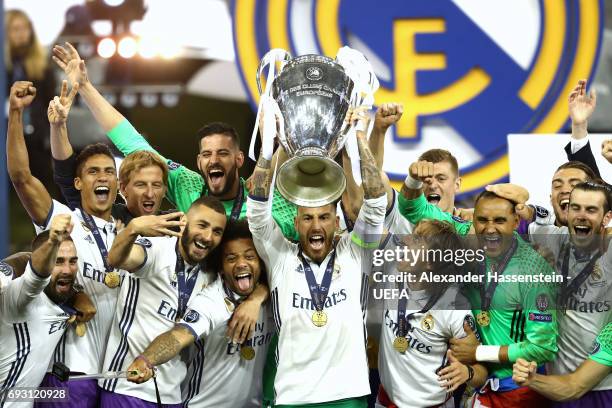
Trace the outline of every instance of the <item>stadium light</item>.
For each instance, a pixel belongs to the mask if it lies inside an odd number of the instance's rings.
[[[121,39],[118,44],[118,52],[120,56],[127,59],[133,57],[136,53],[138,46],[136,40],[132,37],[128,36]]]
[[[144,58],[151,58],[155,57],[158,53],[158,47],[155,41],[149,38],[141,38],[139,44],[139,54]]]
[[[111,38],[106,38],[102,39],[98,44],[97,51],[101,58],[109,58],[113,56],[115,54],[116,50],[116,46],[115,41]]]

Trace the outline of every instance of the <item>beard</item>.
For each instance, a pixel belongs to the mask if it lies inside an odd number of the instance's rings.
[[[208,186],[208,195],[215,197],[223,196],[230,192],[233,187],[234,187],[235,183],[239,182],[238,169],[236,165],[233,165],[230,169],[225,175],[226,179],[225,185],[219,193],[213,193]]]
[[[55,282],[51,282],[45,287],[44,292],[50,300],[57,304],[64,304],[73,296],[74,292],[72,291],[65,295],[58,293],[55,289]]]

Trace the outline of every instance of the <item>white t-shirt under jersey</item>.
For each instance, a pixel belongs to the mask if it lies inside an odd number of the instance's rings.
[[[563,375],[574,371],[588,357],[597,336],[612,319],[612,242],[596,262],[592,272],[575,293],[571,295],[565,312],[560,308],[557,314],[559,335],[557,339],[557,345],[559,350],[555,359],[549,363],[551,374]],[[564,256],[563,250],[569,243],[570,238],[568,228],[551,225],[543,225],[536,222],[530,224],[529,231],[531,241],[548,248],[554,255],[556,262],[556,272],[561,275],[561,268]],[[576,259],[574,250],[570,250],[568,272],[569,282],[579,274],[587,264],[593,253],[580,259]],[[612,390],[612,373],[596,385],[592,390]]]
[[[23,275],[9,283],[0,299],[0,405],[6,408],[13,407],[31,407],[33,403],[17,402],[6,402],[2,405],[2,390],[14,387],[38,387],[42,381],[55,348],[66,328],[69,315],[59,306],[50,300],[43,291],[50,279],[40,277],[33,272],[29,263]]]
[[[178,286],[176,270],[176,249],[177,237],[156,237],[154,238],[140,238],[135,242],[145,249],[146,259],[143,265],[136,271],[127,276],[122,286],[114,320],[112,326],[104,362],[104,371],[125,371],[136,357],[140,355],[157,336],[173,328],[177,319],[178,301]],[[186,374],[186,365],[177,357],[157,367],[156,377],[162,403],[167,404],[181,404],[181,394],[180,385]],[[99,380],[99,385],[107,391],[135,397],[147,401],[156,402],[154,381],[148,381],[142,384],[136,384],[123,379]],[[192,294],[197,293],[212,280],[212,275],[185,264],[188,271],[186,278],[191,277],[193,273],[197,273],[197,279]]]
[[[226,336],[227,324],[232,315],[233,305],[227,302],[222,279],[218,279],[201,292],[191,298],[187,311],[180,324],[190,329],[196,339],[203,339],[203,359],[193,362],[195,366],[191,378],[186,379],[183,389],[185,406],[201,408],[233,407],[250,408],[260,407],[263,393],[262,386],[263,370],[270,341],[275,331],[269,304],[262,305],[252,338],[246,343],[255,350],[255,358],[249,361],[240,357],[240,345],[229,342]]]
[[[467,299],[461,295],[456,287],[449,287],[444,294],[429,311],[414,315],[410,320],[413,330],[407,333],[409,348],[404,354],[400,353],[393,348],[393,342],[398,335],[397,300],[386,300],[382,318],[383,325],[380,345],[379,368],[381,383],[390,399],[399,407],[416,407],[435,406],[443,403],[451,396],[439,385],[437,371],[446,364],[446,355],[449,340],[454,337],[461,338],[466,336],[463,326],[464,320],[475,330],[474,320]],[[410,291],[407,305],[406,316],[422,309],[427,303],[429,296],[425,291]]]
[[[370,270],[371,252],[355,243],[367,238],[368,233],[358,237],[356,231],[369,230],[380,239],[387,199],[383,196],[376,199],[365,200],[352,233],[343,235],[336,246],[335,266],[324,310],[328,317],[327,325],[317,328],[311,321],[314,309],[302,264],[298,256],[298,246],[286,240],[272,218],[269,204],[249,197],[247,201],[247,217],[257,251],[267,266],[271,295],[273,314],[279,337],[276,355],[278,366],[275,381],[276,404],[302,404],[326,402],[358,397],[370,394],[366,353],[364,318],[363,313],[365,306],[368,274]],[[326,267],[331,258],[331,252],[320,265],[310,262],[316,281],[320,284]]]
[[[77,336],[73,328],[69,328],[57,348],[53,360],[62,362],[68,366],[72,372],[96,373],[101,371],[109,333],[115,311],[120,288],[109,288],[103,283],[106,273],[100,252],[93,235],[83,220],[80,209],[73,210],[53,199],[51,210],[44,225],[36,227],[37,233],[46,230],[51,219],[57,214],[71,214],[74,227],[71,235],[78,254],[78,262],[79,270],[76,281],[84,287],[84,291],[92,301],[96,309],[96,313],[92,319],[86,323],[86,334],[82,337]],[[108,250],[110,250],[116,234],[115,221],[106,221],[96,217],[92,217]],[[122,285],[124,271],[118,271],[121,275]]]

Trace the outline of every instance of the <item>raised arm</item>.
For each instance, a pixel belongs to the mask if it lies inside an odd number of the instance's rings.
[[[369,146],[372,153],[376,160],[377,167],[382,170],[384,158],[384,140],[388,128],[396,123],[400,120],[403,113],[403,105],[398,103],[389,103],[387,104],[382,104],[378,109],[376,113],[372,132],[369,141]]]
[[[32,252],[30,261],[33,269],[39,276],[45,278],[51,275],[55,265],[57,253],[61,242],[69,238],[73,227],[71,215],[67,214],[61,214],[53,217],[50,224],[49,231],[49,239],[38,248]]]
[[[7,165],[9,176],[22,204],[34,222],[39,225],[43,224],[46,220],[52,205],[52,199],[44,185],[32,175],[29,164],[28,153],[23,132],[23,109],[30,105],[36,94],[36,90],[31,82],[19,81],[12,86],[10,92],[9,107],[8,128],[6,145]]]
[[[114,241],[108,256],[108,261],[111,266],[133,272],[141,268],[146,260],[146,253],[142,246],[135,244],[136,240],[139,236],[161,236],[165,235],[170,236],[180,237],[179,233],[170,229],[174,227],[182,227],[186,224],[183,220],[176,221],[175,219],[180,217],[184,214],[180,212],[173,213],[156,216],[155,215],[136,217],[118,234]]]
[[[597,97],[595,90],[591,90],[589,94],[586,91],[586,80],[580,80],[569,96],[568,102],[569,113],[572,124],[572,133],[570,142],[564,147],[569,161],[578,161],[583,163],[592,169],[599,178],[600,176],[599,170],[588,139],[588,120],[596,109]]]
[[[70,208],[77,208],[80,204],[80,195],[78,190],[74,186],[74,180],[76,171],[74,151],[69,140],[66,125],[69,112],[79,87],[78,81],[74,83],[70,93],[68,93],[68,84],[65,79],[62,83],[60,96],[55,98],[50,101],[47,113],[51,128],[50,131],[50,143],[53,162],[54,181],[55,181]]]

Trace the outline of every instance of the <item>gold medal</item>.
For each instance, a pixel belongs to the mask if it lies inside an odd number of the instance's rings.
[[[72,315],[72,317],[71,315],[67,321],[67,324],[73,324],[76,320],[76,315]]]
[[[82,322],[80,322],[76,324],[75,331],[77,335],[77,336],[82,337],[85,335],[86,331],[86,324]]]
[[[120,276],[118,272],[114,271],[110,272],[107,272],[104,278],[104,282],[106,286],[112,289],[118,287],[120,283]]]
[[[476,318],[477,322],[480,326],[485,327],[489,325],[490,323],[490,316],[488,311],[481,311],[481,312],[477,314]]]
[[[241,346],[240,351],[240,357],[246,360],[252,360],[255,356],[255,351],[253,347],[249,346]]]
[[[399,336],[394,339],[393,344],[393,348],[397,351],[402,354],[406,352],[409,346],[408,342],[406,338],[401,336]]]
[[[312,320],[313,324],[317,327],[321,327],[326,325],[328,318],[327,320],[327,315],[324,311],[320,310],[322,311],[315,311],[312,316]]]

